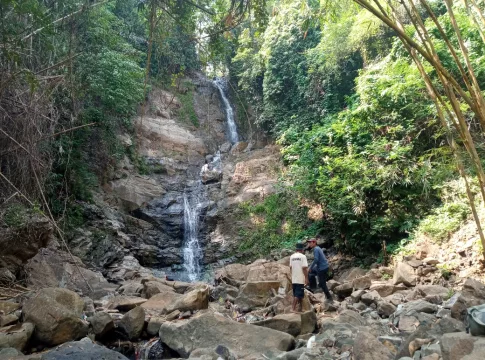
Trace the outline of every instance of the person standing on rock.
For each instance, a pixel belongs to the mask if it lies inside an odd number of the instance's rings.
[[[325,256],[321,248],[318,246],[315,237],[307,241],[311,249],[313,249],[314,255],[314,260],[310,266],[309,277],[310,288],[315,291],[316,287],[316,278],[318,278],[318,282],[324,293],[328,301],[334,301],[328,289],[326,282],[328,277],[329,265],[328,261]]]
[[[296,246],[296,251],[290,258],[290,265],[292,276],[293,296],[294,296],[292,309],[295,313],[297,305],[298,307],[298,311],[302,312],[302,301],[304,297],[304,288],[308,283],[308,264],[306,256],[303,253],[306,245],[299,243]]]

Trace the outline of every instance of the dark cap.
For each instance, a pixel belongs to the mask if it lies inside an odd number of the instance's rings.
[[[296,250],[304,250],[305,248],[305,244],[301,243],[297,243],[296,246]]]

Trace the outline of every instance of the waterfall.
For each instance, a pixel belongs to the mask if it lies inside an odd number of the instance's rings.
[[[231,105],[229,100],[226,95],[226,90],[227,84],[223,79],[217,78],[214,82],[215,86],[219,89],[220,94],[223,101],[229,133],[230,140],[233,144],[239,142],[239,137],[234,117],[234,111]]]
[[[194,281],[199,279],[201,272],[201,267],[202,251],[198,242],[199,220],[200,211],[202,207],[202,201],[201,190],[202,186],[201,184],[190,194],[184,193],[184,242],[185,244],[183,249],[184,265],[190,281]]]

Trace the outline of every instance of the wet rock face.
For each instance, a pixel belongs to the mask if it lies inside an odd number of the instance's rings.
[[[134,244],[134,251],[135,255],[143,266],[155,266],[164,267],[183,263],[183,255],[182,250],[184,242],[184,190],[178,190],[169,192],[161,198],[151,202],[144,208],[138,209],[133,215],[152,224],[154,229],[143,234],[138,244]],[[211,230],[211,224],[205,221],[209,212],[215,209],[215,203],[203,198],[203,191],[206,189],[200,188],[196,185],[186,191],[189,195],[196,191],[200,191],[202,196],[199,206],[199,243],[204,247],[207,233]]]

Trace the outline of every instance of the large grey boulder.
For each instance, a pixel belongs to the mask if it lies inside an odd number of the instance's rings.
[[[375,337],[369,333],[364,331],[359,331],[355,339],[354,346],[354,360],[393,360],[394,356],[389,349],[385,346]]]
[[[41,360],[114,360],[127,360],[129,359],[117,352],[83,339],[82,341],[68,342],[42,355]]]
[[[403,284],[407,286],[415,286],[416,284],[417,276],[415,275],[413,267],[403,262],[399,262],[395,268],[394,273],[393,281],[394,285]]]
[[[452,333],[446,334],[441,337],[440,343],[443,360],[456,360],[460,359],[465,360],[483,360],[485,357],[485,338],[481,337],[474,337],[468,334],[461,332],[463,333]]]
[[[80,259],[65,252],[57,249],[42,248],[36,256],[29,260],[25,266],[25,271],[28,275],[26,280],[29,288],[35,290],[50,287],[60,287],[75,291],[80,291],[83,295],[88,296],[93,299],[98,299],[115,291],[116,286],[107,282],[101,273],[95,272],[86,268]]]
[[[2,328],[0,330],[0,349],[9,348],[13,348],[19,351],[23,351],[26,347],[31,337],[34,330],[34,325],[28,322],[26,323],[20,324]]]
[[[25,321],[33,323],[35,327],[34,337],[40,342],[50,346],[54,346],[68,341],[78,339],[84,337],[88,331],[88,323],[81,319],[85,302],[75,293],[69,290],[60,288],[47,288],[41,290],[34,296],[26,301],[23,307]]]
[[[255,282],[249,282],[242,286],[239,294],[235,301],[236,304],[242,307],[261,307],[266,305],[268,301],[273,295],[277,293],[280,286],[280,281],[259,281]]]
[[[283,314],[277,315],[272,318],[269,318],[261,321],[255,322],[252,324],[259,326],[276,330],[284,332],[289,334],[293,336],[297,336],[300,334],[302,325],[302,319],[300,314],[293,313],[289,314]]]
[[[133,341],[137,339],[141,336],[144,326],[145,320],[145,310],[141,307],[136,307],[125,314],[119,323],[119,327],[122,329],[129,339]]]
[[[114,322],[112,317],[108,313],[102,312],[98,312],[93,315],[86,320],[89,322],[96,337],[102,337],[104,336],[114,329]]]
[[[178,310],[182,312],[200,310],[208,308],[209,294],[209,289],[207,285],[203,288],[196,288],[182,295],[172,291],[163,292],[153,296],[141,306],[150,314],[168,314],[176,310]]]
[[[294,339],[291,335],[275,330],[247,324],[235,322],[224,317],[222,315],[205,312],[194,317],[186,321],[181,321],[174,323],[163,323],[159,332],[160,339],[170,348],[181,356],[187,358],[193,350],[200,348],[213,348],[219,345],[223,345],[229,349],[240,358],[247,358],[251,356],[259,356],[269,351],[289,351],[294,345]]]

